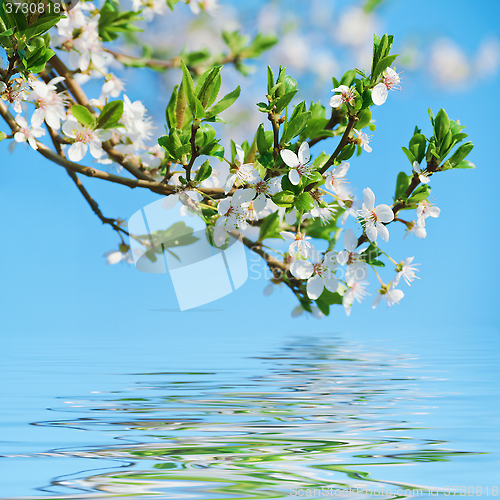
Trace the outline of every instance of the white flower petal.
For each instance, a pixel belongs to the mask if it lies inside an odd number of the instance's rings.
[[[301,178],[297,170],[296,169],[292,169],[289,173],[289,178],[290,182],[294,185],[298,185],[300,183],[301,179]]]
[[[70,160],[74,162],[78,162],[82,160],[86,154],[88,149],[87,145],[80,142],[74,142],[76,143],[72,144],[68,150],[68,156]]]
[[[304,141],[301,145],[298,152],[298,158],[300,162],[300,164],[304,165],[308,163],[310,159],[310,150],[308,142]]]
[[[320,276],[315,276],[308,280],[307,285],[307,293],[309,298],[313,300],[317,299],[322,293],[324,289],[324,285],[323,281]]]
[[[348,228],[350,229],[347,229],[344,235],[344,245],[345,249],[349,252],[353,252],[356,248],[358,243],[358,239],[355,234],[353,230],[354,229]]]
[[[292,168],[296,168],[299,164],[299,159],[297,155],[293,152],[289,150],[281,150],[280,154],[285,164]]]
[[[371,211],[374,210],[375,202],[375,196],[373,192],[370,188],[365,188],[363,191],[363,202],[367,210]]]
[[[299,279],[306,279],[310,278],[313,273],[314,267],[312,263],[308,261],[296,260],[291,264],[290,270],[292,275]]]
[[[374,210],[378,220],[386,223],[390,222],[394,220],[394,214],[392,210],[388,205],[384,204],[379,204]]]
[[[383,83],[379,83],[373,88],[371,96],[373,101],[375,105],[379,106],[385,103],[386,100],[388,95],[388,90],[387,86]]]
[[[385,225],[383,223],[379,222],[377,222],[376,225],[377,231],[381,238],[386,242],[388,242],[389,238],[389,232]]]

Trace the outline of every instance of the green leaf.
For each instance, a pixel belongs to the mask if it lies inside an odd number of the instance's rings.
[[[295,202],[295,207],[300,211],[308,211],[314,208],[314,201],[310,193],[308,192],[303,192],[303,193],[299,195]]]
[[[289,92],[282,95],[282,96],[278,98],[278,100],[274,102],[274,106],[276,106],[276,108],[275,113],[280,114],[290,103],[295,95],[298,91],[299,90],[295,90],[290,92]]]
[[[426,143],[427,145],[426,139],[424,135],[419,133],[414,135],[410,141],[409,146],[409,150],[412,154],[415,159],[411,162],[416,161],[420,164],[425,157],[426,147]]]
[[[448,132],[450,128],[450,121],[444,109],[440,109],[436,117],[434,122],[434,126],[436,138],[439,142],[443,141]]]
[[[425,199],[430,195],[431,189],[427,184],[426,184],[419,186],[414,192],[410,198],[408,198],[408,203],[413,204],[415,204]]]
[[[176,110],[178,94],[179,85],[176,85],[173,90],[171,96],[170,100],[165,110],[166,118],[167,125],[169,129],[176,128],[177,126],[177,121]]]
[[[71,107],[71,111],[73,115],[81,124],[85,125],[94,126],[95,122],[94,118],[91,112],[84,106],[76,104]]]
[[[201,182],[207,179],[211,176],[212,172],[212,168],[210,165],[208,160],[206,160],[200,167],[196,174],[195,179],[196,182]]]
[[[218,66],[206,71],[199,79],[195,92],[202,105],[205,109],[212,104],[215,100],[221,84],[220,74],[223,66]],[[214,91],[217,93],[213,96]]]
[[[195,90],[193,81],[191,75],[184,62],[185,61],[181,61],[181,65],[183,73],[183,77],[182,84],[188,106],[192,113],[194,118],[197,119],[203,118],[205,115],[205,111],[201,103],[195,94]]]
[[[375,82],[382,73],[385,70],[392,65],[395,60],[398,56],[399,55],[390,55],[392,56],[387,56],[382,58],[377,64],[373,73],[371,81]]]
[[[295,199],[295,195],[293,192],[289,191],[283,191],[276,193],[272,198],[273,202],[277,205],[281,207],[292,207],[294,203]]]
[[[120,120],[123,114],[124,105],[123,101],[119,100],[110,102],[104,106],[99,116],[97,123],[97,128],[101,129],[105,129],[114,124]]]
[[[454,168],[464,160],[469,154],[472,150],[474,146],[471,142],[467,142],[459,147],[451,157],[447,160],[443,166],[443,169],[447,169]]]
[[[230,107],[238,98],[240,94],[241,90],[239,86],[236,89],[225,96],[215,105],[207,111],[207,116],[215,116],[219,114]]]
[[[408,188],[409,187],[411,182],[412,176],[409,176],[404,172],[403,171],[398,174],[397,178],[395,195],[394,199],[397,200],[401,198],[405,199],[405,193]]]
[[[264,125],[265,124],[261,123],[258,128],[256,134],[256,138],[257,148],[260,155],[263,155],[267,153],[269,149],[267,140],[266,135],[264,129]]]
[[[358,121],[356,124],[356,130],[360,130],[369,125],[371,121],[372,117],[371,111],[367,108],[362,111],[358,114]]]
[[[268,90],[267,88],[268,94],[272,97],[274,97],[272,93],[272,89],[274,86],[274,75],[271,67],[269,66],[267,66],[268,86]]]
[[[354,144],[348,144],[342,149],[341,153],[337,156],[337,160],[340,161],[346,161],[352,157],[356,149],[356,145]]]
[[[6,140],[7,135],[3,132],[0,131],[0,142],[4,140],[5,138]]]
[[[414,154],[405,147],[402,147],[402,149],[405,154],[409,160],[412,165],[413,165],[413,162],[416,161]]]
[[[305,128],[311,116],[311,112],[308,111],[295,117],[288,122],[282,136],[280,143],[285,144],[301,133]]]
[[[462,160],[462,161],[455,165],[453,168],[471,169],[475,169],[477,167],[473,163],[467,160]]]
[[[262,223],[259,230],[259,237],[258,241],[260,242],[268,238],[281,238],[279,231],[280,217],[278,212],[274,212],[263,219]]]

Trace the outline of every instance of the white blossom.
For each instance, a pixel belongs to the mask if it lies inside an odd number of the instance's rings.
[[[94,130],[92,127],[83,125],[76,121],[70,119],[63,123],[62,130],[67,137],[74,139],[74,142],[68,150],[68,156],[71,161],[77,162],[82,160],[89,149],[92,156],[96,159],[100,159],[104,153],[102,149],[102,143],[112,138],[111,131],[99,129]]]
[[[369,136],[364,132],[354,129],[354,131],[357,136],[356,143],[357,143],[362,146],[365,151],[369,153],[370,152],[372,152],[372,149],[370,145],[369,147],[369,143],[371,139],[371,137]]]
[[[307,251],[312,261],[296,260],[292,263],[290,270],[293,275],[299,279],[307,280],[307,293],[309,298],[313,300],[319,298],[325,288],[334,294],[337,290],[338,286],[338,281],[334,273],[337,266],[336,257],[334,252],[329,252],[322,256],[313,246]]]
[[[291,169],[288,174],[290,182],[295,185],[298,185],[303,177],[309,177],[314,170],[314,166],[308,166],[307,164],[310,160],[309,144],[307,142],[303,142],[300,147],[297,155],[293,151],[285,149],[280,152],[281,157],[287,166]]]
[[[367,266],[362,254],[367,249],[357,250],[358,240],[353,230],[349,228],[346,231],[344,235],[344,250],[338,253],[337,258],[338,263],[343,266],[347,266],[345,276],[347,282],[358,281],[363,281],[367,274]]]
[[[244,164],[244,158],[245,154],[242,148],[238,145],[236,145],[237,152],[234,163],[235,163],[235,172],[229,174],[226,180],[224,188],[225,194],[227,195],[233,187],[237,179],[243,184],[253,182],[258,176],[254,169],[253,164]]]
[[[288,231],[281,231],[280,234],[285,240],[293,240],[289,247],[288,252],[291,256],[298,258],[299,257],[308,258],[309,251],[312,247],[308,240],[312,239],[299,231],[295,234]]]
[[[35,104],[37,108],[33,114],[31,123],[37,126],[41,126],[44,121],[54,130],[60,130],[61,122],[66,119],[66,99],[61,93],[57,93],[56,85],[66,79],[63,77],[57,77],[46,83],[39,80],[35,80],[31,82],[32,91],[29,96]]]
[[[386,101],[388,94],[389,90],[393,90],[400,89],[400,78],[398,74],[393,68],[387,67],[384,71],[382,81],[375,86],[372,91],[372,99],[375,105],[381,106]]]
[[[345,309],[346,315],[349,316],[351,311],[352,306],[355,300],[361,303],[364,298],[370,294],[366,291],[366,287],[370,284],[366,281],[352,281],[347,283],[348,287],[343,296],[343,305]]]
[[[430,180],[429,177],[429,173],[426,173],[421,170],[420,164],[416,161],[414,161],[413,164],[413,170],[417,175],[421,183],[427,184]]]
[[[342,191],[343,184],[345,183],[345,176],[347,172],[350,167],[349,163],[344,161],[332,171],[326,174],[325,179],[325,186],[328,190],[332,191],[336,194]]]
[[[397,304],[404,296],[404,292],[401,290],[395,288],[396,284],[392,282],[389,287],[382,287],[378,292],[373,302],[372,307],[376,308],[383,296],[383,298],[387,301],[388,307]]]
[[[17,143],[28,142],[33,149],[37,151],[38,147],[36,139],[44,135],[45,135],[45,130],[39,126],[33,125],[33,118],[32,116],[31,127],[25,118],[21,115],[17,115],[15,119],[16,122],[21,129],[15,133],[14,138]]]
[[[339,92],[339,94],[336,94],[331,97],[329,103],[331,107],[336,108],[340,107],[343,103],[348,103],[353,105],[355,98],[354,87],[350,88],[345,85],[339,85],[339,87],[332,89],[332,92]]]
[[[402,276],[406,282],[408,286],[411,286],[411,282],[415,279],[421,279],[415,275],[418,270],[415,266],[419,264],[412,264],[414,257],[408,257],[397,266],[397,274],[393,281],[395,287],[398,285]]]
[[[367,237],[370,241],[375,242],[378,234],[386,243],[389,239],[389,232],[384,223],[388,223],[394,220],[394,214],[391,208],[385,204],[381,204],[375,207],[375,196],[373,192],[370,188],[365,188],[363,191],[363,205],[360,212],[361,216],[364,220],[364,226]]]

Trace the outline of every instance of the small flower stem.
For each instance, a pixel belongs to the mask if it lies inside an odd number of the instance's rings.
[[[374,266],[370,264],[370,266],[373,270],[377,277],[382,287],[386,286],[385,285],[385,284],[381,279],[379,275]]]

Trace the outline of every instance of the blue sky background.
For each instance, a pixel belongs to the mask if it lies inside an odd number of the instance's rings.
[[[442,106],[452,119],[460,118],[476,147],[470,157],[478,169],[447,172],[433,177],[431,197],[441,209],[441,217],[427,223],[428,237],[424,240],[409,237],[403,241],[403,229],[391,226],[390,254],[399,259],[413,255],[420,266],[422,279],[410,288],[403,286],[406,296],[398,306],[389,308],[382,304],[372,312],[370,300],[354,306],[351,317],[347,319],[342,308],[333,308],[331,316],[319,322],[305,316],[293,320],[289,314],[296,304],[293,294],[282,288],[268,298],[262,296],[266,281],[249,281],[233,294],[207,306],[205,311],[175,312],[177,304],[169,277],[143,274],[126,265],[105,266],[101,254],[116,247],[117,239],[110,229],[101,225],[63,170],[20,146],[12,156],[7,151],[7,142],[0,144],[3,175],[0,185],[0,211],[3,233],[0,257],[3,264],[0,291],[2,331],[29,343],[33,336],[73,339],[95,336],[118,340],[146,334],[149,329],[164,330],[166,337],[171,339],[180,332],[202,332],[214,341],[249,335],[271,335],[275,331],[298,333],[309,331],[357,333],[371,332],[378,337],[439,335],[443,332],[483,330],[489,343],[495,341],[498,328],[497,285],[499,273],[494,254],[499,242],[495,222],[499,176],[495,121],[500,112],[497,94],[498,74],[464,91],[448,92],[430,86],[425,73],[410,72],[402,82],[403,91],[392,93],[386,104],[374,112],[378,127],[372,141],[373,153],[352,162],[349,179],[359,192],[366,186],[372,187],[379,203],[391,201],[397,172],[411,167],[399,147],[407,144],[415,125],[430,133],[427,106],[436,111]],[[401,38],[416,35],[425,38],[442,34],[455,39],[468,53],[473,54],[481,37],[486,34],[498,35],[498,17],[500,7],[496,1],[483,2],[480,8],[472,8],[469,1],[412,3],[390,0],[378,10],[386,31],[396,35],[395,51]],[[106,216],[127,218],[144,205],[157,199],[152,194],[82,178]],[[130,88],[128,94],[137,98],[157,92],[152,79]],[[328,83],[323,95],[303,96],[326,102],[331,92]]]

